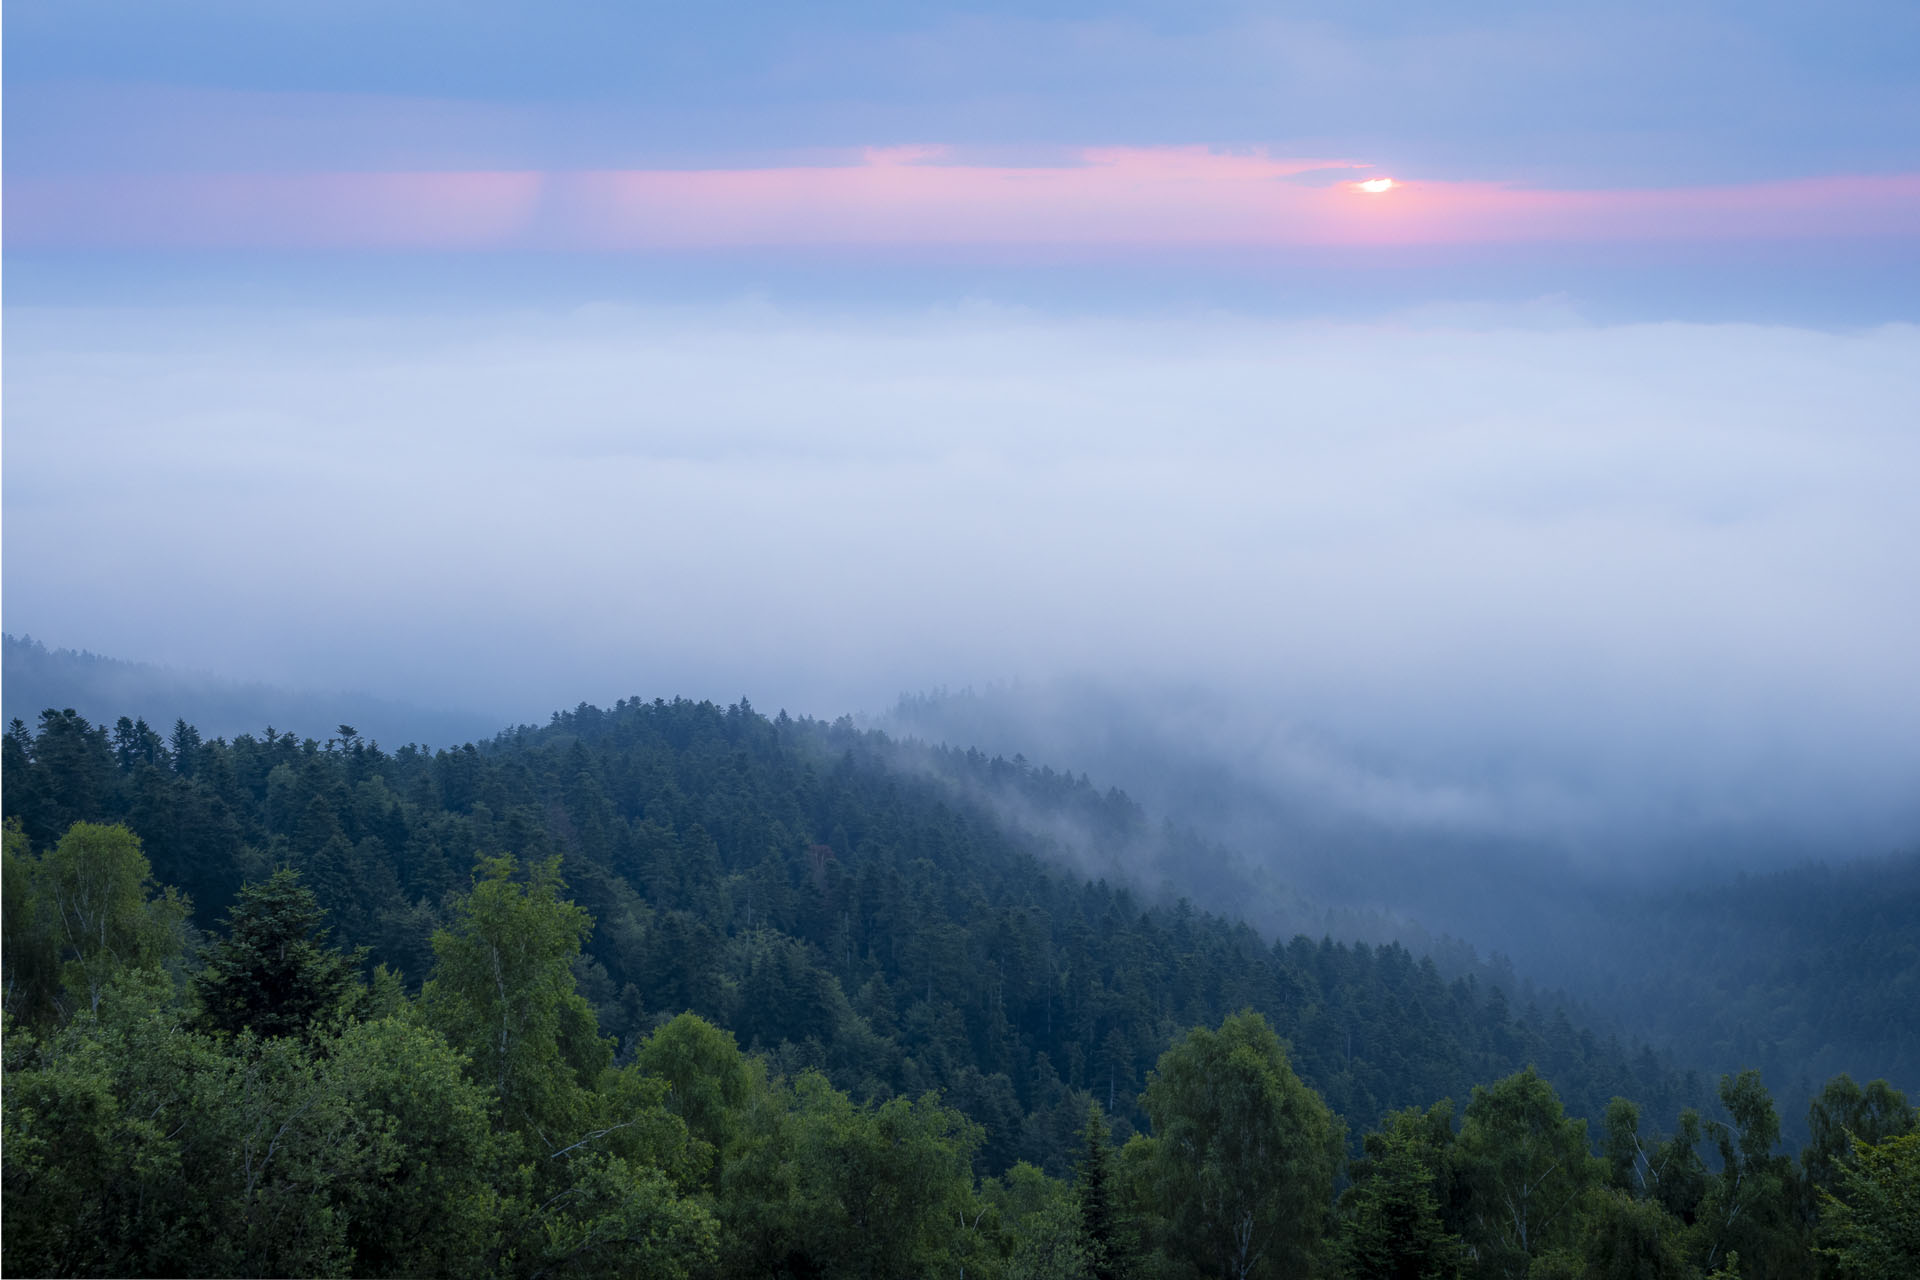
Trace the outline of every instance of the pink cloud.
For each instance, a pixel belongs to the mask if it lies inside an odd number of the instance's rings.
[[[1369,169],[1354,161],[1295,159],[1187,148],[1093,148],[1078,153],[1077,163],[1019,166],[962,163],[940,147],[870,149],[852,164],[741,169],[42,178],[10,183],[6,236],[11,246],[449,249],[536,248],[597,250],[807,246],[1258,247],[1771,240],[1920,235],[1920,175],[1811,178],[1751,184],[1654,189],[1552,190],[1483,183],[1411,181],[1374,195],[1356,187]]]

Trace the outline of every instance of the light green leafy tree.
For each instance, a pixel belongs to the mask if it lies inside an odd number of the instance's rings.
[[[695,1270],[713,1253],[711,1213],[689,1196],[709,1159],[708,1148],[692,1139],[683,1120],[667,1109],[668,1083],[634,1068],[615,1069],[591,1007],[575,988],[574,966],[593,921],[583,909],[562,898],[558,859],[531,865],[522,880],[511,857],[482,859],[471,892],[455,906],[452,925],[434,934],[435,967],[418,1003],[422,1018],[468,1056],[471,1078],[489,1092],[499,1125],[515,1148],[500,1174],[504,1221],[503,1268],[531,1275],[651,1274],[661,1258],[676,1256]]]
[[[1019,1220],[1014,1226],[1014,1244],[1005,1272],[1006,1280],[1090,1280],[1095,1275],[1083,1227],[1074,1204],[1065,1199],[1053,1202]]]
[[[1920,1133],[1910,1132],[1875,1144],[1857,1143],[1850,1161],[1841,1166],[1839,1192],[1823,1198],[1822,1221],[1826,1243],[1818,1252],[1832,1261],[1839,1280],[1868,1280],[1880,1277],[1920,1275]]]
[[[486,1091],[465,1079],[463,1061],[435,1032],[397,1020],[349,1025],[336,1036],[314,1039],[212,1035],[195,1030],[170,981],[150,971],[132,971],[109,982],[97,1014],[86,1011],[43,1041],[8,1028],[5,1269],[18,1274],[473,1274],[487,1269],[498,1255],[499,1205],[491,1184],[499,1169]]]
[[[1003,1239],[1006,1256],[1005,1280],[1098,1280],[1076,1190],[1030,1163],[1019,1161],[1001,1178],[984,1180],[980,1189],[993,1222]]]
[[[717,1254],[717,1223],[700,1203],[681,1196],[667,1175],[655,1166],[632,1164],[618,1156],[595,1152],[574,1161],[565,1193],[540,1217],[540,1236],[518,1257],[518,1269],[534,1277],[563,1276],[647,1277],[651,1280],[682,1280],[707,1274]]]
[[[1535,1260],[1575,1245],[1580,1203],[1588,1189],[1603,1180],[1605,1164],[1589,1155],[1584,1121],[1568,1118],[1552,1087],[1530,1067],[1489,1087],[1476,1087],[1466,1108],[1456,1146],[1457,1160],[1472,1197],[1465,1236],[1479,1274],[1501,1277],[1524,1277]]]
[[[1196,1028],[1162,1055],[1141,1096],[1154,1133],[1131,1141],[1125,1156],[1141,1216],[1153,1223],[1162,1260],[1177,1271],[1235,1278],[1313,1275],[1320,1269],[1329,1220],[1334,1173],[1342,1148],[1328,1107],[1294,1074],[1280,1040],[1257,1012],[1228,1017],[1218,1031]]]
[[[97,1013],[105,990],[115,976],[129,969],[159,970],[180,958],[189,904],[171,887],[156,895],[149,864],[136,835],[124,826],[76,822],[40,859],[27,858],[15,840],[9,852],[17,861],[11,878],[25,882],[25,905],[33,914],[19,923],[31,938],[22,938],[18,950],[23,957],[56,957],[59,968],[58,992],[50,1001],[60,1016],[69,1017],[80,1008]],[[29,985],[45,988],[54,985],[29,976]]]
[[[39,1273],[176,1274],[323,1274],[346,1270],[351,1258],[332,1193],[367,1176],[365,1118],[334,1090],[304,1044],[289,1040],[259,1041],[247,1034],[224,1044],[186,1029],[170,983],[149,971],[132,971],[106,983],[97,1011],[84,1011],[39,1047],[30,1063],[10,1063],[7,1092],[7,1269]],[[17,1236],[14,1227],[32,1222],[35,1230]]]
[[[736,1116],[746,1103],[754,1082],[749,1062],[731,1034],[691,1013],[682,1013],[654,1031],[637,1049],[635,1067],[666,1082],[665,1105],[680,1117],[693,1137],[710,1147],[715,1157],[725,1148],[732,1133]],[[702,1174],[711,1175],[711,1163]]]
[[[403,1017],[351,1024],[323,1046],[329,1083],[366,1119],[369,1148],[364,1178],[343,1188],[338,1196],[356,1276],[478,1275],[496,1259],[500,1250],[502,1206],[493,1179],[502,1162],[502,1142],[493,1129],[491,1100],[486,1090],[466,1078],[466,1061],[435,1032]]]
[[[530,1136],[548,1154],[566,1146],[587,1127],[584,1095],[611,1061],[611,1048],[599,1035],[590,1005],[576,992],[572,966],[592,925],[587,911],[560,897],[559,859],[531,865],[524,880],[515,880],[515,860],[498,856],[480,861],[472,890],[455,907],[453,923],[433,936],[435,966],[420,995],[423,1017],[470,1058],[474,1077],[494,1091],[504,1125]]]
[[[980,1229],[985,1207],[975,1194],[970,1163],[982,1137],[978,1127],[930,1095],[915,1099],[895,1098],[877,1106],[858,1106],[816,1072],[806,1072],[792,1083],[767,1086],[748,1106],[724,1167],[719,1198],[728,1272],[743,1275],[794,1273],[870,1277],[979,1275],[995,1253]]]

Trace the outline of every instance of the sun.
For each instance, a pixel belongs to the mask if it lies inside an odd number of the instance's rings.
[[[1386,177],[1380,177],[1358,182],[1355,184],[1361,191],[1374,194],[1386,192],[1397,185],[1393,179]]]

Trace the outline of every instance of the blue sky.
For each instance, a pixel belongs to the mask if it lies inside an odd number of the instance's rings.
[[[1361,153],[1437,176],[1583,185],[1656,184],[1920,169],[1911,50],[1920,44],[1920,13],[1902,3],[1114,5],[928,5],[309,4],[20,2],[7,12],[8,172],[76,167],[341,166],[610,167],[749,162],[777,151],[933,142],[1020,148],[1110,143],[1269,146],[1288,153]],[[221,112],[248,104],[268,118],[242,129]],[[370,103],[388,112],[389,130],[367,121]]]

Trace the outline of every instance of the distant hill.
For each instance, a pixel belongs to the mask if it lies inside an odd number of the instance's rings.
[[[21,720],[32,729],[45,709],[74,709],[90,720],[110,725],[120,716],[142,719],[163,735],[182,718],[208,737],[230,737],[271,727],[303,737],[328,738],[342,724],[352,725],[364,737],[392,746],[409,742],[450,746],[493,736],[503,722],[476,713],[427,708],[353,692],[316,692],[227,680],[208,674],[122,660],[69,648],[49,649],[30,636],[4,635],[4,667],[0,693],[0,720]]]

